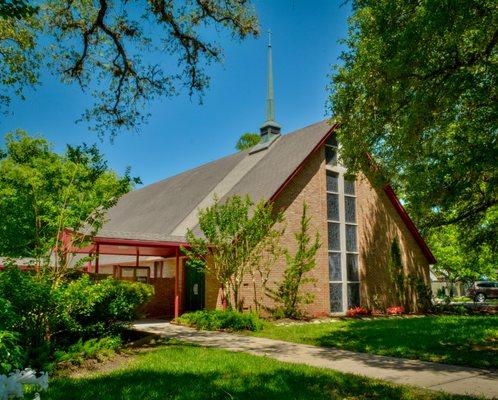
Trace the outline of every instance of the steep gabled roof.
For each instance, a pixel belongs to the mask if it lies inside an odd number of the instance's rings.
[[[332,128],[326,121],[322,121],[278,138],[269,148],[253,154],[248,150],[231,155],[131,192],[123,196],[114,207],[108,211],[107,221],[96,236],[125,239],[177,241],[184,241],[185,227],[194,228],[197,223],[192,217],[196,215],[199,208],[212,200],[214,193],[220,198],[237,194],[248,195],[254,200],[269,200],[282,184],[322,140]]]
[[[228,156],[131,192],[123,196],[114,207],[108,211],[107,221],[99,231],[97,238],[113,238],[149,241],[184,242],[186,228],[195,228],[198,222],[197,211],[212,203],[214,195],[223,200],[234,195],[249,195],[253,201],[274,200],[282,190],[300,170],[315,149],[319,148],[333,132],[335,128],[325,120],[280,137],[267,148],[253,154],[248,150]],[[389,185],[384,190],[386,194],[429,262],[433,264],[436,260],[414,224]]]

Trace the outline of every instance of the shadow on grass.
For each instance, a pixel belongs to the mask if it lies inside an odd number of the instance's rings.
[[[344,326],[313,338],[307,341],[319,346],[344,349],[361,352],[366,352],[389,356],[406,358],[492,369],[498,368],[498,317],[460,317],[449,316],[441,317],[401,318],[350,321]]]
[[[199,370],[194,372],[178,371],[129,370],[108,376],[102,376],[84,379],[57,381],[43,399],[60,400],[106,400],[110,399],[137,400],[175,399],[183,400],[228,399],[389,399],[453,399],[459,398],[439,393],[429,394],[421,392],[414,393],[409,389],[382,384],[347,375],[327,374],[321,372],[307,373],[300,370],[294,371],[287,368],[276,368],[271,373],[231,371],[205,371]]]

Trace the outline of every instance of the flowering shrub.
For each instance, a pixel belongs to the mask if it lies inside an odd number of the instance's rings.
[[[25,386],[33,386],[37,389],[42,390],[46,390],[48,387],[48,374],[46,373],[37,374],[36,371],[27,368],[23,370],[16,370],[7,375],[0,375],[0,400],[8,400],[14,398],[23,398]],[[40,398],[38,393],[35,394],[35,400]]]
[[[386,310],[387,314],[390,315],[400,315],[405,313],[405,311],[404,307],[400,306],[396,306],[392,307],[388,307]]]
[[[348,309],[346,315],[348,317],[353,317],[366,316],[371,315],[371,310],[368,309],[364,307],[353,307],[355,308]]]

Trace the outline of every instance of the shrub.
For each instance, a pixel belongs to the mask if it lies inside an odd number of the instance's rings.
[[[386,313],[389,315],[400,315],[405,313],[405,311],[404,307],[399,306],[395,306],[393,307],[389,307],[386,309]]]
[[[348,317],[358,317],[371,315],[372,311],[364,307],[353,307],[355,308],[348,309],[346,315]]]
[[[314,269],[316,265],[316,254],[321,245],[319,234],[317,231],[314,237],[309,232],[311,228],[311,217],[308,216],[308,205],[303,201],[303,206],[300,223],[300,230],[294,234],[296,242],[297,250],[293,256],[286,250],[285,257],[287,266],[284,271],[282,281],[277,284],[277,289],[266,288],[268,293],[269,297],[275,301],[276,307],[271,311],[274,318],[284,317],[297,319],[302,318],[304,314],[301,308],[304,305],[312,303],[315,295],[311,292],[302,290],[304,284],[316,284],[316,279],[312,278],[308,273]]]
[[[137,317],[137,308],[148,300],[153,295],[153,289],[150,285],[107,279],[95,283],[86,275],[74,281],[54,284],[49,276],[20,270],[16,267],[6,267],[0,274],[0,331],[12,332],[16,338],[16,344],[22,348],[24,364],[38,370],[44,370],[52,364],[54,351],[64,349],[81,339],[85,340],[100,336],[108,336],[120,331],[123,326]],[[5,345],[12,351],[13,341],[5,335]]]
[[[95,338],[83,342],[81,339],[76,343],[72,345],[65,351],[55,351],[55,359],[57,363],[62,362],[69,362],[73,364],[82,364],[84,360],[92,358],[101,361],[115,354],[115,352],[122,346],[122,340],[118,337],[104,337],[99,339]]]
[[[0,313],[0,330],[6,330],[17,334],[18,343],[24,350],[30,366],[36,369],[42,369],[50,355],[50,342],[55,332],[59,331],[58,327],[63,319],[61,310],[57,300],[56,291],[47,277],[35,275],[31,272],[23,271],[13,266],[8,266],[0,274],[0,305],[3,309]]]
[[[433,311],[432,291],[431,287],[425,283],[423,279],[417,276],[409,276],[410,283],[416,292],[417,296],[417,306],[418,312],[426,313]]]
[[[469,314],[472,312],[468,308],[463,305],[442,304],[438,304],[433,307],[433,312],[437,314],[447,314],[464,315]]]
[[[127,323],[138,317],[137,308],[147,302],[153,294],[153,287],[147,284],[115,280],[110,278],[94,282],[86,275],[68,284],[59,298],[65,307],[67,328],[76,337],[88,338],[116,333]]]
[[[263,323],[257,314],[253,313],[243,313],[233,310],[202,310],[184,314],[175,320],[177,323],[195,327],[199,329],[212,330],[217,330],[240,331],[244,330],[255,331],[262,329]]]
[[[7,331],[0,331],[0,375],[5,374],[5,375],[14,370],[22,368],[25,359],[25,355],[22,349],[18,343],[18,335],[14,333]]]

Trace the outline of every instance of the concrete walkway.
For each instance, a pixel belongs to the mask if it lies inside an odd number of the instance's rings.
[[[381,356],[293,343],[270,339],[245,336],[219,332],[200,331],[190,328],[163,322],[148,322],[138,322],[134,325],[137,330],[158,334],[166,338],[173,338],[207,347],[212,347],[270,357],[280,361],[304,364],[316,367],[331,369],[346,373],[350,373],[383,380],[398,384],[412,385],[428,389],[456,394],[464,394],[489,398],[498,398],[498,374],[490,371],[435,363]]]

